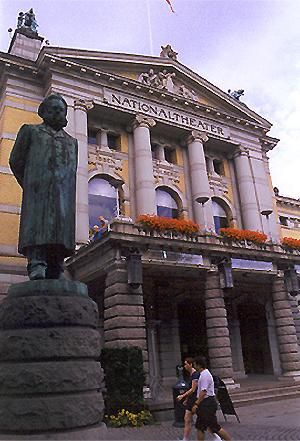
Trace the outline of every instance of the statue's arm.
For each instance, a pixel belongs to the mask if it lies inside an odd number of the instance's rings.
[[[23,188],[23,183],[24,173],[26,162],[28,152],[30,144],[30,126],[24,124],[19,131],[13,148],[10,156],[9,163],[11,169],[21,187]]]

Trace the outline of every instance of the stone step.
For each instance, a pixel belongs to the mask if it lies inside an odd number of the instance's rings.
[[[278,401],[282,400],[295,398],[300,397],[300,390],[296,391],[292,391],[294,392],[287,391],[286,393],[282,392],[279,393],[275,395],[273,394],[269,394],[265,393],[264,395],[257,396],[253,396],[251,397],[247,396],[243,398],[240,398],[236,400],[235,398],[231,397],[234,407],[237,408],[249,405],[263,403],[271,401]]]
[[[253,390],[248,391],[240,390],[237,392],[232,393],[234,392],[229,391],[230,395],[232,399],[237,400],[245,398],[246,395],[248,398],[262,396],[266,394],[271,395],[277,395],[281,393],[287,393],[300,392],[300,385],[293,385],[291,386],[285,386],[270,388],[259,389]]]

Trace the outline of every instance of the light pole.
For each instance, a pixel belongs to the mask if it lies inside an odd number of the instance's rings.
[[[271,233],[270,228],[269,216],[272,214],[273,210],[269,209],[266,209],[261,211],[261,215],[265,216],[266,218],[268,234],[270,240],[272,243],[272,237]]]
[[[200,203],[202,207],[202,214],[204,226],[204,231],[206,231],[206,217],[205,212],[204,205],[209,199],[209,197],[207,196],[198,196],[200,197],[196,198],[196,202]]]

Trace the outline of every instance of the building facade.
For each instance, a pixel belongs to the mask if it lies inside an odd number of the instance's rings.
[[[272,189],[267,153],[279,141],[267,135],[272,125],[237,99],[222,91],[179,62],[174,52],[162,51],[161,57],[109,53],[46,46],[37,34],[18,29],[12,39],[8,53],[0,53],[1,97],[0,126],[0,293],[4,297],[10,284],[26,279],[25,260],[17,252],[21,191],[8,166],[8,158],[19,128],[25,123],[38,123],[37,106],[49,93],[60,93],[68,103],[68,132],[78,140],[79,154],[77,185],[76,254],[66,262],[68,276],[88,284],[90,295],[99,306],[99,328],[103,344],[108,347],[139,346],[143,352],[146,372],[153,399],[166,399],[176,378],[175,366],[187,355],[206,354],[213,372],[232,385],[240,378],[253,374],[272,374],[278,377],[299,378],[300,364],[298,340],[297,272],[300,268],[300,250],[281,245],[280,239],[287,236],[299,239],[300,202],[280,195]],[[136,222],[138,216],[146,214],[193,221],[200,225],[200,234],[190,235],[148,229]],[[265,244],[229,239],[219,234],[222,226],[264,232],[269,238]],[[98,222],[99,214],[110,221],[109,232],[96,242],[89,243],[89,228]]]

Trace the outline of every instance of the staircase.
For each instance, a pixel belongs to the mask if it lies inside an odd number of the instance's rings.
[[[249,380],[240,380],[240,388],[229,390],[230,396],[235,408],[253,404],[257,404],[272,401],[277,401],[287,399],[300,397],[300,382],[298,383],[290,379],[268,381],[251,379]]]

